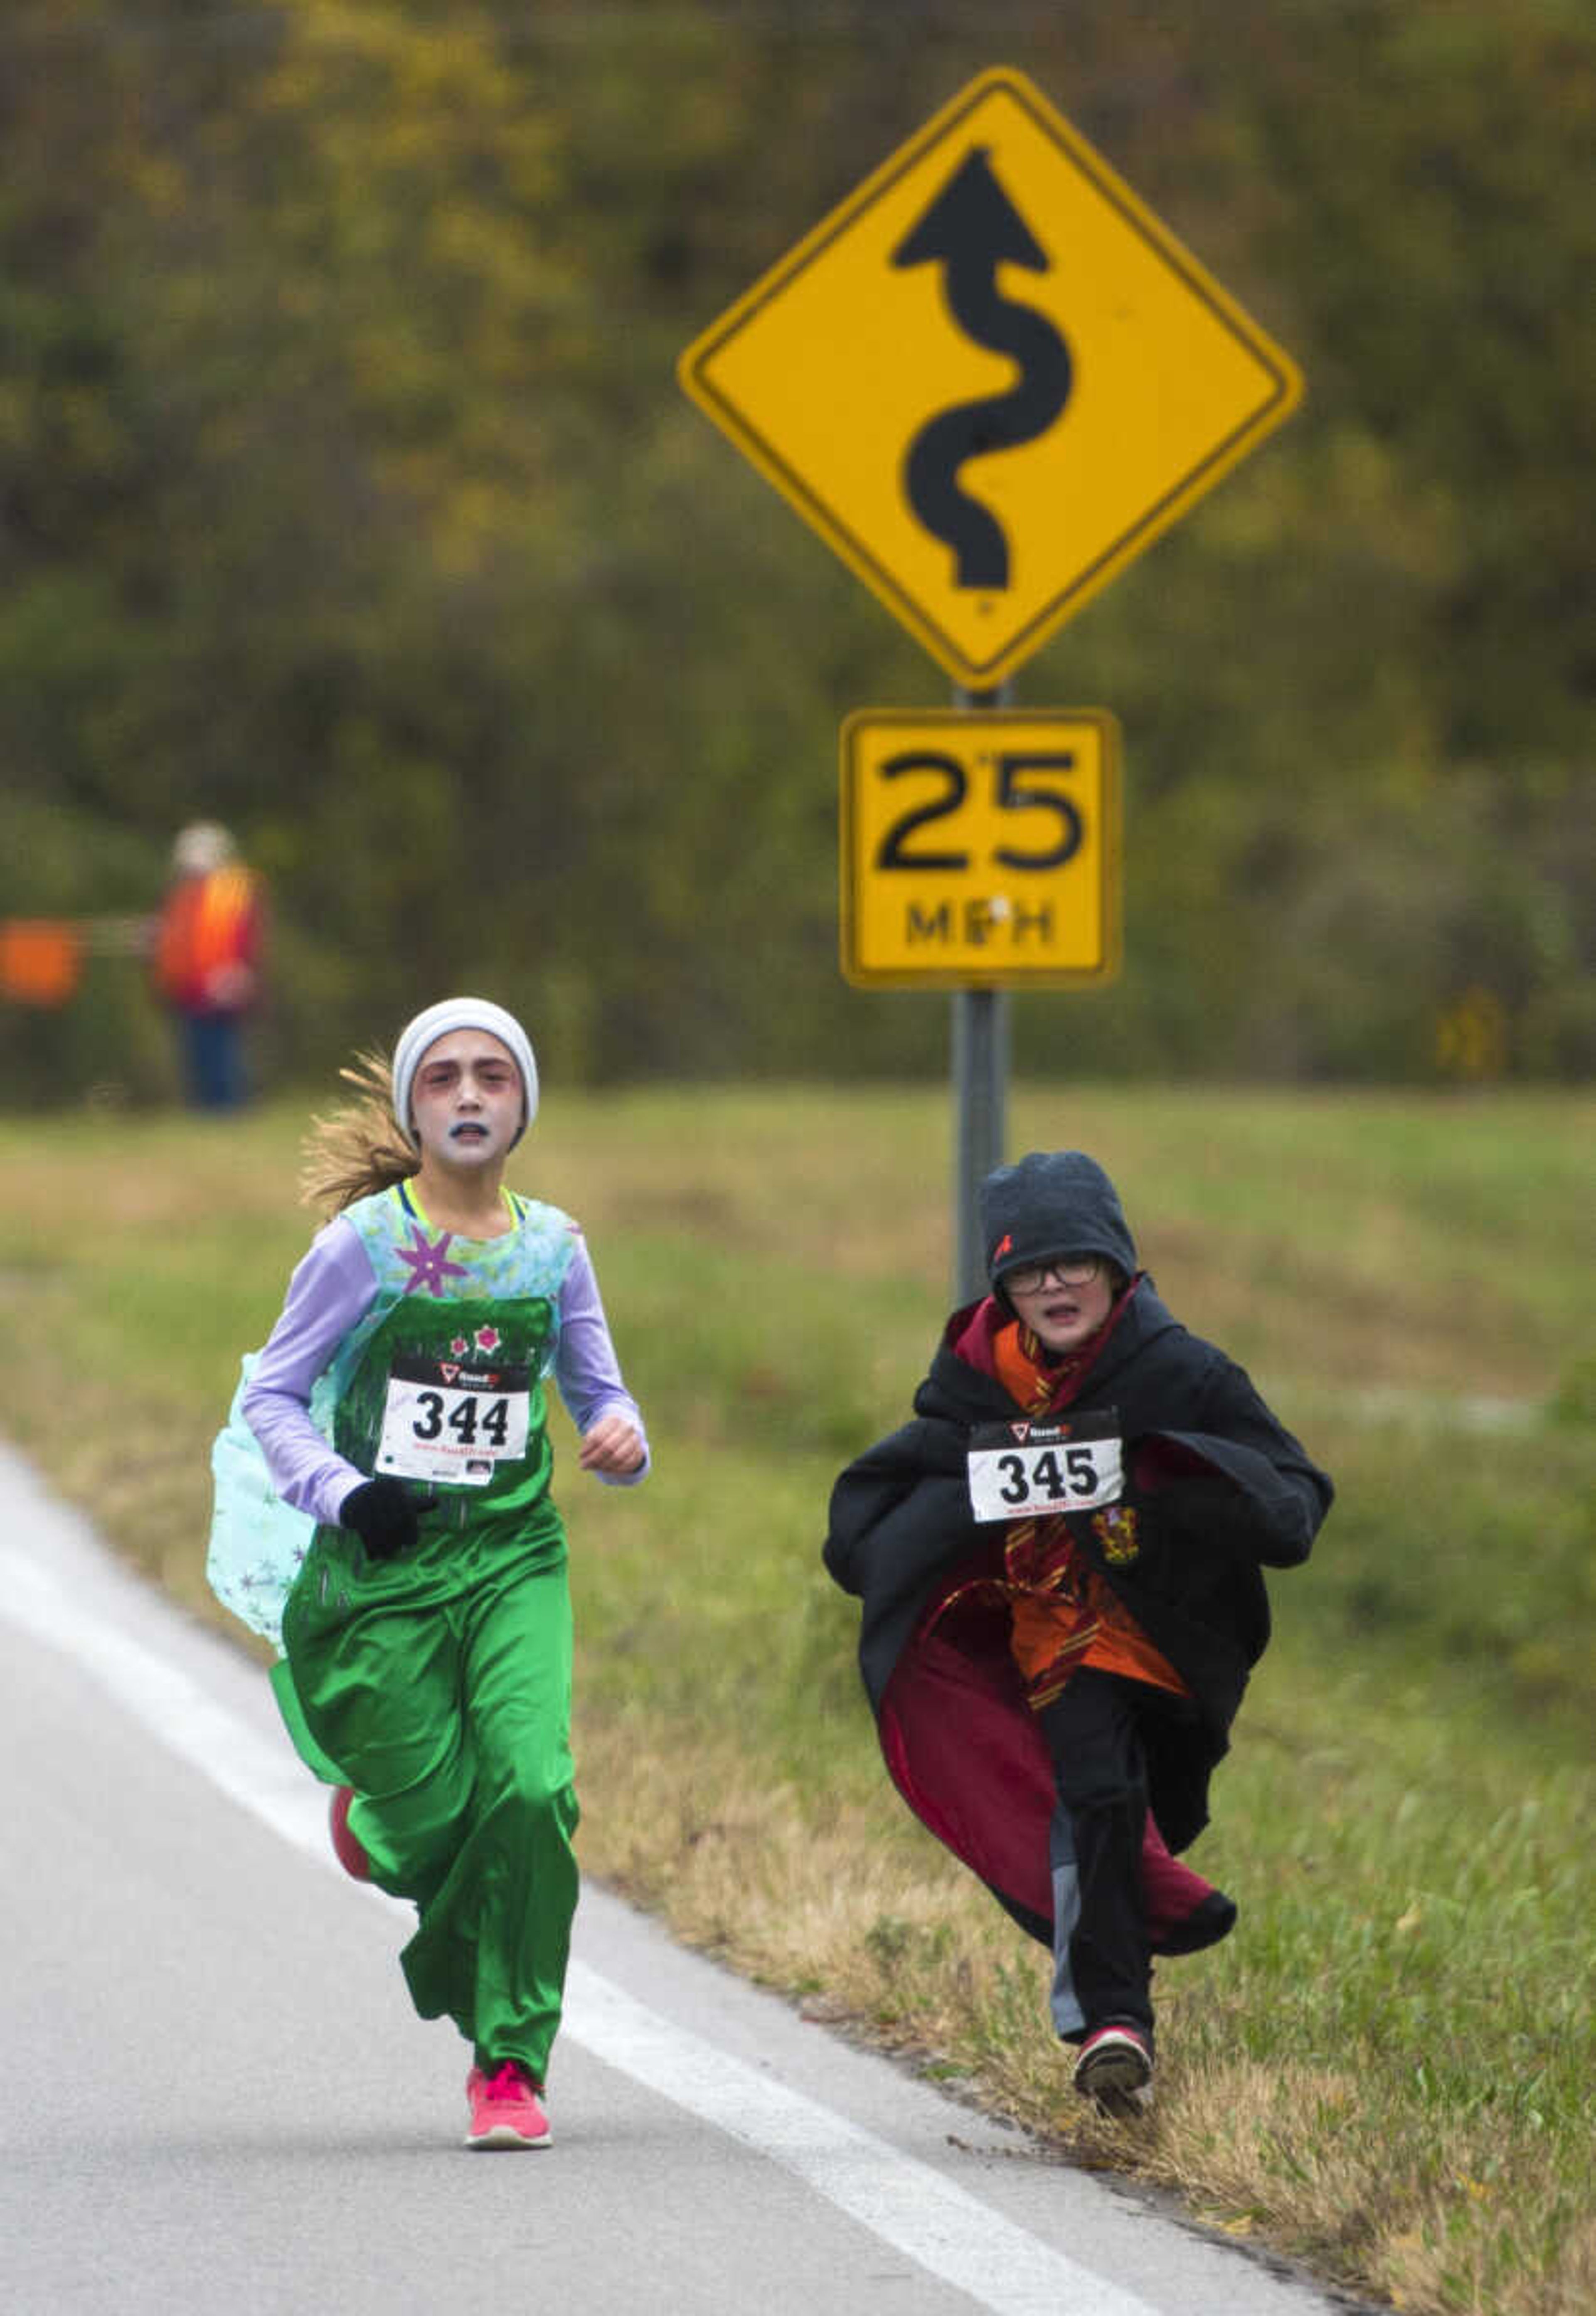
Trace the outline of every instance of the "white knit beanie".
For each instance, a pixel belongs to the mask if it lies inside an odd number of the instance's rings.
[[[532,1049],[525,1029],[511,1013],[490,1001],[465,996],[441,1001],[415,1017],[401,1032],[395,1048],[392,1065],[394,1110],[397,1120],[411,1146],[419,1147],[410,1116],[412,1086],[416,1067],[430,1047],[450,1031],[473,1028],[498,1039],[513,1055],[521,1074],[524,1100],[523,1118],[515,1138],[518,1142],[536,1116],[539,1100],[539,1079]]]

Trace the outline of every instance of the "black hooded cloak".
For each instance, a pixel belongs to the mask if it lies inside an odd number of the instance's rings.
[[[955,1352],[978,1306],[955,1314],[914,1401],[914,1420],[860,1455],[834,1483],[824,1561],[834,1580],[862,1603],[860,1664],[889,1771],[913,1809],[1036,1937],[1051,1938],[1048,1827],[1055,1802],[1051,1768],[1009,1648],[1009,1611],[963,1591],[971,1580],[1001,1572],[1001,1543],[972,1517],[966,1469],[970,1427],[1015,1420],[1021,1412],[1001,1383]],[[1192,1705],[1178,1715],[1149,1715],[1146,1733],[1151,1812],[1172,1852],[1185,1848],[1207,1823],[1208,1787],[1248,1679],[1271,1635],[1263,1569],[1303,1563],[1333,1496],[1330,1481],[1277,1421],[1238,1365],[1176,1323],[1145,1275],[1131,1282],[1055,1422],[1114,1412],[1124,1444],[1125,1503],[1136,1511],[1134,1557],[1108,1560],[1087,1516],[1069,1517],[1076,1545],[1188,1686]]]

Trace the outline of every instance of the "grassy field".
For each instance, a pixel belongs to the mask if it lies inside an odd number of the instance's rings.
[[[1464,1098],[1086,1089],[1015,1091],[1009,1146],[1091,1148],[1118,1178],[1146,1263],[1180,1316],[1233,1351],[1337,1481],[1341,1497],[1309,1567],[1274,1579],[1277,1638],[1251,1690],[1195,1860],[1241,1900],[1242,1926],[1226,1946],[1160,1971],[1160,2105],[1149,2124],[1110,2127],[1082,2113],[1046,2024],[1046,1960],[910,1820],[887,1787],[853,1665],[854,1613],[818,1565],[827,1492],[841,1463],[904,1416],[947,1304],[950,1117],[944,1091],[773,1089],[551,1097],[514,1180],[579,1214],[590,1232],[623,1363],[649,1418],[656,1471],[636,1495],[583,1486],[563,1458],[578,1617],[578,1737],[585,1867],[667,1917],[682,1935],[1056,2141],[1074,2158],[1176,2187],[1199,2216],[1408,2310],[1565,2316],[1596,2304],[1596,2225],[1591,2217],[1592,1556],[1592,1100],[1547,1093]],[[0,1120],[0,1285],[9,1342],[4,1429],[130,1557],[198,1613],[227,1624],[203,1589],[209,1448],[244,1351],[266,1333],[311,1222],[292,1200],[301,1111],[277,1107],[240,1121]]]

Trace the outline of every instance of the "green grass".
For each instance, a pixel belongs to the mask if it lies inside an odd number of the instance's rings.
[[[945,1093],[772,1088],[550,1098],[517,1180],[584,1219],[628,1376],[647,1410],[657,1469],[635,1495],[557,1482],[573,1536],[585,1861],[743,1968],[868,2031],[1076,2152],[1176,2187],[1205,2219],[1308,2256],[1323,2271],[1413,2309],[1550,2316],[1596,2302],[1596,2235],[1586,2212],[1591,2128],[1592,1476],[1588,1100],[1544,1094],[1446,1099],[1086,1088],[1016,1091],[1009,1145],[1091,1147],[1119,1179],[1146,1262],[1181,1316],[1234,1351],[1337,1480],[1340,1499],[1311,1563],[1272,1581],[1278,1635],[1244,1706],[1197,1861],[1241,1899],[1242,1929],[1225,1946],[1161,1972],[1162,2091],[1153,2125],[1114,2133],[1078,2114],[1045,2025],[1045,1960],[915,1826],[886,1786],[853,1666],[855,1613],[819,1569],[826,1494],[841,1462],[905,1414],[947,1303],[950,1118]],[[202,1613],[208,1449],[244,1350],[264,1336],[311,1222],[291,1204],[299,1113],[280,1108],[230,1124],[0,1121],[0,1291],[13,1347],[6,1427],[133,1558]]]

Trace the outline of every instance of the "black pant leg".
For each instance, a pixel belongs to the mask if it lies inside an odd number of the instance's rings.
[[[1078,1670],[1038,1719],[1052,1759],[1057,1789],[1073,1829],[1080,1909],[1068,1946],[1068,1962],[1086,2034],[1110,2021],[1131,2023],[1151,2036],[1150,1955],[1140,1859],[1147,1804],[1146,1767],[1137,1715],[1137,1683],[1088,1667]]]

